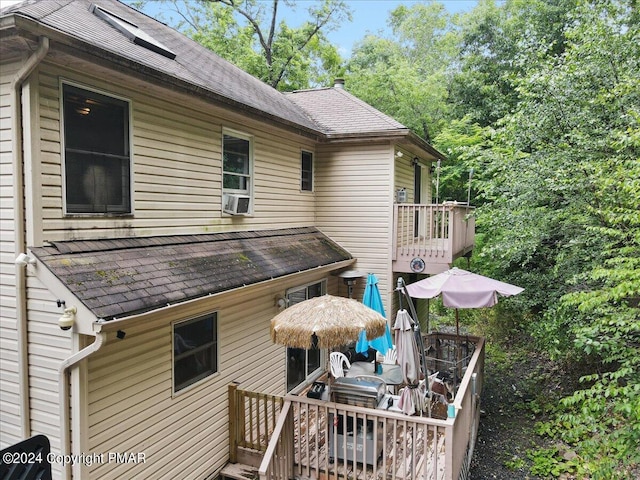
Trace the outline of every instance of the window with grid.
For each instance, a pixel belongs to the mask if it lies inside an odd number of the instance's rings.
[[[223,134],[223,188],[226,193],[237,193],[250,195],[252,161],[251,163],[252,147],[250,138],[229,134]]]

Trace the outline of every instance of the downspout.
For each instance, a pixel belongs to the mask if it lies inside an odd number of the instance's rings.
[[[93,343],[64,360],[59,367],[59,399],[61,426],[60,438],[61,452],[63,458],[70,454],[71,450],[70,429],[70,401],[69,372],[73,367],[86,358],[100,349],[106,342],[107,333],[103,332],[97,332]],[[67,480],[71,478],[71,462],[65,462],[62,479]]]
[[[20,253],[26,253],[25,228],[24,173],[22,113],[22,92],[23,84],[47,54],[49,47],[49,38],[42,36],[39,40],[38,48],[26,61],[11,83],[11,89],[13,109],[11,130],[12,140],[12,173],[14,181],[13,197],[15,222],[14,235],[14,245],[16,258]],[[31,437],[30,414],[30,393],[28,367],[26,271],[24,266],[16,265],[15,270],[16,294],[16,319],[18,362],[18,371],[20,394],[20,405],[22,429],[22,435],[25,439]]]

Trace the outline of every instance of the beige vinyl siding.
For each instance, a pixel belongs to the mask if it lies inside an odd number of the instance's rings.
[[[107,344],[88,360],[89,451],[94,453],[123,452],[145,453],[146,465],[114,464],[92,466],[87,477],[103,480],[125,478],[150,479],[165,478],[200,479],[221,469],[228,460],[228,385],[232,382],[239,382],[240,388],[274,394],[285,394],[285,348],[270,341],[270,319],[278,312],[273,299],[290,287],[321,279],[318,274],[308,273],[281,281],[243,289],[200,302],[198,306],[179,306],[171,316],[164,315],[150,322],[122,328],[127,332],[122,341],[110,333]],[[219,356],[218,373],[176,394],[172,390],[172,323],[209,312],[217,312]]]
[[[11,64],[3,64],[0,70],[0,273],[0,440],[0,449],[22,440],[22,430],[20,416],[20,383],[18,371],[18,339],[16,320],[16,278],[14,261],[16,248],[15,244],[14,205],[13,192],[12,141],[11,130],[13,106],[12,101],[11,82],[21,65],[19,62]]]
[[[60,424],[61,426],[59,399],[59,365],[73,353],[71,343],[71,331],[62,331],[58,326],[58,319],[63,311],[57,307],[56,299],[39,281],[33,274],[27,277],[28,336],[29,369],[31,426],[32,435],[43,434],[47,436],[51,444],[52,453],[59,454],[61,450],[60,441]],[[52,464],[55,478],[61,474],[60,465]]]
[[[356,268],[363,273],[375,273],[378,279],[386,310],[389,317],[389,300],[392,293],[391,276],[391,244],[393,213],[393,194],[392,190],[393,174],[392,166],[393,148],[389,143],[378,144],[369,143],[354,145],[340,145],[323,147],[316,157],[316,176],[315,180],[317,208],[316,224],[322,231],[349,251],[357,260]],[[354,297],[361,299],[366,277],[359,281],[354,292]]]
[[[404,187],[407,191],[407,203],[414,203],[415,199],[414,182],[414,168],[412,164],[412,154],[405,152],[402,158],[396,158],[394,169],[394,173],[395,182],[394,191]],[[422,171],[422,203],[429,204],[432,200],[431,175],[428,166],[423,166]],[[426,301],[417,300],[418,305],[417,312],[421,323],[421,327],[425,327],[426,311]],[[398,277],[402,277],[406,284],[412,283],[414,275],[407,273],[394,275],[394,285],[396,284]],[[400,307],[399,296],[396,294],[392,301],[394,313]],[[407,309],[406,300],[403,295],[402,300],[402,305]],[[414,227],[412,223],[404,227],[413,230]],[[398,232],[396,233],[406,235],[406,232]],[[416,278],[422,278],[425,277],[421,275]],[[425,329],[422,333],[427,333]]]
[[[415,196],[414,187],[414,168],[411,161],[410,155],[405,154],[402,158],[396,158],[394,168],[394,192],[403,187],[407,193],[407,203],[414,203]]]
[[[41,238],[56,240],[118,236],[140,236],[250,229],[278,228],[314,225],[315,195],[300,191],[300,149],[314,150],[313,144],[303,138],[254,120],[247,120],[232,112],[223,112],[220,108],[196,102],[193,97],[175,98],[154,95],[154,90],[130,91],[99,80],[49,66],[40,73],[40,148],[42,152],[42,175],[34,184],[41,184],[43,229]],[[130,100],[133,134],[133,216],[114,218],[94,216],[82,217],[66,217],[63,212],[63,193],[60,118],[60,92],[59,83],[61,78],[91,89]],[[222,190],[221,140],[223,128],[231,128],[252,136],[254,144],[253,215],[247,217],[222,215]]]

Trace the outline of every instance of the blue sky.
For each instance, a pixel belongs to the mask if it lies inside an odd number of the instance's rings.
[[[386,24],[389,12],[400,5],[410,6],[419,3],[429,3],[421,0],[346,0],[352,11],[352,22],[346,22],[337,30],[328,34],[329,39],[340,49],[340,53],[344,56],[349,56],[353,45],[364,38],[367,33],[378,34],[383,33],[388,30]],[[477,4],[478,0],[439,0],[447,9],[451,13],[458,13],[472,10]],[[297,0],[298,10],[297,15],[303,15],[305,11],[304,4],[308,2]],[[290,19],[288,12],[286,18],[294,26],[296,14]]]

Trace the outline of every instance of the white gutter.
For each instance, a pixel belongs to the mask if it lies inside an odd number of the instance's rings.
[[[42,36],[39,40],[38,50],[28,58],[11,83],[10,91],[13,98],[11,100],[13,107],[11,130],[12,140],[12,174],[14,182],[13,198],[15,222],[14,239],[15,257],[26,252],[25,228],[24,174],[22,112],[22,92],[23,84],[47,54],[49,47],[49,38]],[[28,365],[27,322],[26,277],[25,266],[16,264],[15,269],[16,299],[16,319],[18,359],[18,372],[21,404],[20,404],[22,431],[22,435],[25,439],[31,437],[30,416],[30,395]]]
[[[107,333],[96,333],[95,340],[92,344],[72,355],[63,361],[59,368],[59,401],[61,425],[60,435],[61,453],[64,459],[71,452],[70,428],[70,402],[69,373],[70,369],[86,358],[100,349],[106,343]],[[67,480],[71,478],[71,462],[65,462],[62,479]]]

